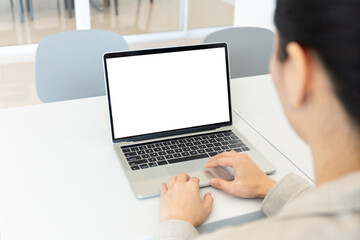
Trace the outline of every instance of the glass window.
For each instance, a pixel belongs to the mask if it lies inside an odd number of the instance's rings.
[[[235,0],[189,0],[188,27],[189,29],[206,28],[214,27],[227,26],[232,26],[234,19],[234,8]]]
[[[41,41],[45,37],[62,31],[75,30],[76,27],[73,7],[70,8],[70,16],[66,4],[66,0],[2,0],[0,4],[0,46],[37,43]]]
[[[176,31],[180,30],[180,0],[123,0],[105,1],[101,2],[98,0],[90,0],[91,6],[91,27],[94,29],[105,29],[117,32],[123,35],[128,35],[149,33],[171,31]]]

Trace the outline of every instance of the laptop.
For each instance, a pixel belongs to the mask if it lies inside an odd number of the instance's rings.
[[[170,177],[185,172],[200,179],[200,187],[209,186],[209,180],[214,177],[221,177],[228,180],[233,179],[233,173],[226,168],[207,169],[203,166],[211,157],[225,151],[235,151],[247,154],[267,174],[273,173],[275,168],[242,134],[232,127],[232,119],[228,54],[227,44],[223,43],[209,44],[107,53],[103,56],[112,139],[114,146],[130,184],[137,198],[145,198],[159,195],[161,183],[167,182]]]

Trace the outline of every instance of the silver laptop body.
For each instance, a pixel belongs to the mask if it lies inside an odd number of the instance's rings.
[[[215,43],[189,46],[107,53],[103,56],[112,139],[115,148],[133,191],[138,198],[145,198],[159,195],[160,184],[167,181],[172,176],[185,172],[200,179],[200,187],[209,186],[209,180],[214,177],[221,177],[230,181],[233,176],[226,168],[207,169],[203,165],[215,154],[225,151],[235,150],[247,154],[267,174],[275,173],[275,167],[258,152],[232,125],[229,69],[227,44],[223,43]]]

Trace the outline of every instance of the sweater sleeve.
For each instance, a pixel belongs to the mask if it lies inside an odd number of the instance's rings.
[[[305,192],[312,189],[314,187],[296,174],[288,174],[273,186],[273,187],[269,192],[262,203],[261,208],[264,213],[268,216],[272,216],[280,212],[280,211],[287,203],[301,195]]]
[[[180,220],[170,220],[160,223],[157,229],[153,238],[155,240],[189,240],[193,239],[198,236],[198,232],[194,226],[188,222]]]

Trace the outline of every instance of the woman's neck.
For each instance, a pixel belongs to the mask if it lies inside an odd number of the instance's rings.
[[[322,184],[341,177],[353,172],[360,171],[360,138],[357,129],[353,128],[347,119],[341,119],[341,116],[337,116],[336,119],[332,119],[331,123],[323,125],[323,129],[319,130],[320,134],[315,134],[311,144],[314,161],[316,184]]]

